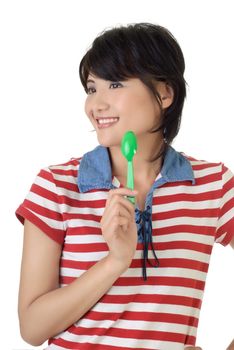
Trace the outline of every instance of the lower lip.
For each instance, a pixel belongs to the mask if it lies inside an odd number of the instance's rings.
[[[112,126],[118,123],[118,121],[116,121],[116,122],[100,124],[97,122],[97,125],[99,129],[107,128]]]

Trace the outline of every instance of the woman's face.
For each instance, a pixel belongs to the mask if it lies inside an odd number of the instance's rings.
[[[138,78],[132,78],[128,80],[115,82],[104,80],[90,74],[87,80],[87,87],[88,93],[85,104],[85,112],[90,120],[96,131],[99,143],[106,147],[121,145],[121,140],[125,132],[130,130],[134,132],[138,138],[150,137],[148,131],[158,126],[160,122],[160,109],[156,100],[147,87]],[[99,118],[102,119],[101,126],[98,122]],[[116,118],[111,120],[105,120],[105,118]]]

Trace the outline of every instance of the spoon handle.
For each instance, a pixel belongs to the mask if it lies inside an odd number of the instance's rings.
[[[134,190],[134,178],[133,165],[132,161],[128,161],[128,165],[127,178],[127,188],[132,189],[130,190]],[[127,198],[134,204],[135,204],[135,197],[128,196]]]

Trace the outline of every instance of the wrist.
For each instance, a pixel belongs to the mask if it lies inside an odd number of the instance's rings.
[[[130,263],[125,262],[120,260],[115,257],[109,252],[109,254],[105,257],[106,261],[106,267],[112,271],[118,273],[120,275],[125,272],[128,268],[130,264]]]

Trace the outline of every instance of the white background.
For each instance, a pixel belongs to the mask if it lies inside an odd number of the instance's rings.
[[[23,233],[23,227],[14,216],[14,212],[26,195],[37,173],[42,167],[67,161],[72,157],[78,157],[98,144],[83,108],[85,95],[78,76],[79,62],[95,37],[105,28],[132,22],[153,22],[167,27],[178,40],[183,50],[186,62],[186,72],[185,77],[189,85],[188,95],[185,105],[181,130],[173,145],[178,151],[182,151],[198,159],[204,159],[217,162],[222,161],[234,171],[233,143],[233,100],[234,60],[233,39],[234,27],[232,1],[169,1],[141,1],[116,1],[104,0],[83,2],[79,0],[13,1],[0,1],[0,131],[1,169],[0,174],[1,212],[1,306],[1,335],[0,339],[1,349],[8,350],[34,349],[21,339],[18,328],[17,309],[17,298]],[[197,343],[205,350],[224,350],[234,336],[233,316],[234,312],[233,301],[234,290],[233,279],[234,251],[229,247],[225,248],[217,244],[213,251],[200,320]]]

